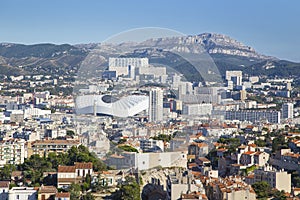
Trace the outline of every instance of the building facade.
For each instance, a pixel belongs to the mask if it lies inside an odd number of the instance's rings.
[[[162,121],[163,119],[163,90],[160,88],[153,88],[150,90],[149,101],[149,122],[155,122]]]

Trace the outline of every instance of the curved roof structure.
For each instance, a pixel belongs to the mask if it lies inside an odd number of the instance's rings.
[[[143,111],[148,109],[149,105],[149,96],[135,95],[126,96],[120,99],[107,95],[85,95],[76,97],[76,114],[92,114],[94,113],[110,115],[118,117],[126,117],[133,116]]]

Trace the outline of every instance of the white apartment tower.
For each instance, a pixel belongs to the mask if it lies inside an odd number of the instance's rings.
[[[149,122],[155,122],[162,121],[163,119],[163,89],[159,88],[152,88],[149,93]]]
[[[226,71],[226,79],[227,81],[231,81],[236,85],[242,85],[242,71]]]
[[[148,58],[118,58],[112,57],[110,58],[109,59],[109,66],[116,67],[124,67],[133,66],[137,68],[142,67],[148,67],[149,65],[149,63]]]
[[[293,118],[293,103],[284,103],[282,106],[282,118],[285,119],[289,119]]]

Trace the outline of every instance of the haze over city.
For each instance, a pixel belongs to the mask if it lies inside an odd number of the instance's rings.
[[[220,0],[210,1],[160,1],[142,2],[135,0],[129,2],[123,1],[99,1],[93,0],[85,2],[79,0],[69,1],[40,1],[36,0],[24,1],[20,0],[8,1],[0,1],[0,6],[2,10],[0,14],[0,24],[1,28],[0,41],[26,44],[47,43],[54,43],[59,44],[68,43],[72,44],[101,42],[111,36],[130,29],[145,27],[159,27],[173,29],[188,35],[193,35],[208,32],[224,34],[234,38],[254,48],[261,53],[293,61],[300,61],[300,41],[299,37],[300,33],[299,23],[300,13],[300,5],[299,1],[294,0],[286,2],[281,0],[277,1],[268,0],[264,1],[255,0],[250,2],[246,1],[224,1]]]

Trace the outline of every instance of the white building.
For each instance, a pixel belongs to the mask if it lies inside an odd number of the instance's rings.
[[[109,66],[118,67],[128,67],[129,65],[137,67],[147,67],[149,66],[149,62],[148,58],[119,58],[111,57],[113,58],[109,58]]]
[[[4,166],[6,164],[11,164],[15,165],[17,164],[21,164],[24,162],[25,156],[27,156],[26,152],[25,151],[25,140],[21,139],[8,139],[10,140],[6,140],[0,141],[0,166]]]
[[[120,99],[115,98],[109,95],[85,95],[76,97],[76,114],[102,114],[115,116],[120,117],[124,117],[133,116],[143,111],[148,109],[149,104],[149,100],[148,96],[134,95],[126,96]]]
[[[191,115],[204,116],[211,115],[212,111],[212,104],[208,103],[203,103],[205,104],[184,104],[183,106],[183,110],[182,114],[185,115]]]
[[[281,112],[277,111],[262,111],[244,110],[241,110],[237,111],[226,111],[225,119],[228,120],[234,120],[245,121],[256,122],[264,120],[266,120],[271,123],[280,123],[281,116]]]
[[[82,181],[87,175],[92,175],[93,173],[93,167],[91,162],[87,163],[83,163],[75,162],[75,165],[73,166],[58,166],[57,179],[57,188],[61,188],[70,186],[73,183],[78,183]]]
[[[116,169],[136,168],[140,170],[147,170],[156,167],[160,166],[164,168],[167,167],[179,167],[186,168],[187,164],[187,152],[185,151],[179,151],[177,152],[173,152],[151,153],[142,153],[128,152],[124,152],[120,155],[114,155],[110,156],[107,160],[107,164],[112,167]]]
[[[128,76],[131,78],[135,78],[135,69],[138,68],[147,68],[149,67],[149,63],[148,58],[109,58],[109,71],[116,71],[116,75],[119,76],[123,75]]]
[[[163,119],[163,89],[159,88],[152,88],[149,93],[149,122],[153,122],[162,121]]]
[[[282,118],[285,119],[292,119],[293,117],[293,110],[294,106],[293,103],[284,103],[282,106]]]
[[[236,85],[242,85],[242,71],[226,71],[226,80],[230,81],[234,81],[232,82]]]
[[[163,153],[164,149],[164,142],[161,140],[145,139],[141,139],[140,142],[140,148],[145,152],[150,151],[161,150]]]
[[[13,187],[13,188],[9,190],[8,200],[37,200],[37,190],[36,190],[32,187]]]

